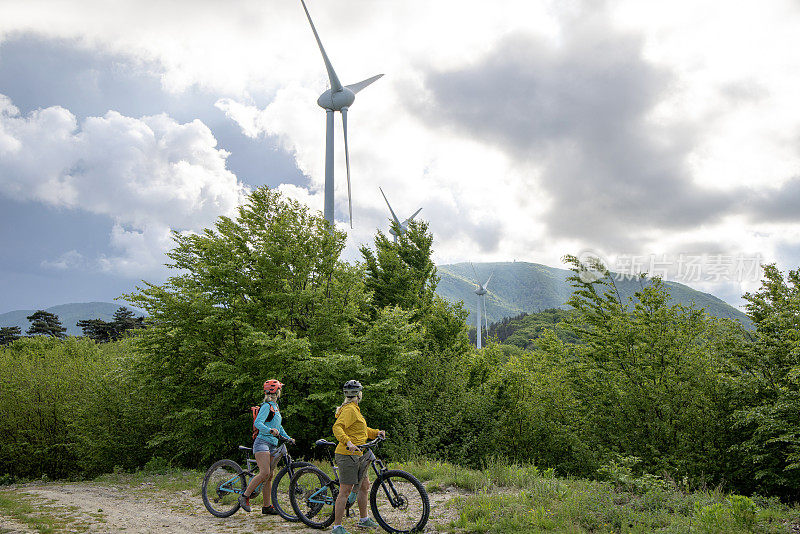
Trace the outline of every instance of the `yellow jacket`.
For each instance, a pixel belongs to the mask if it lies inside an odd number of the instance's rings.
[[[378,436],[378,430],[367,427],[366,421],[361,412],[357,402],[351,402],[337,410],[336,420],[333,426],[333,432],[339,443],[335,449],[335,453],[349,455],[362,455],[362,451],[349,451],[346,447],[346,443],[349,441],[356,445],[362,445],[369,440],[374,439]]]

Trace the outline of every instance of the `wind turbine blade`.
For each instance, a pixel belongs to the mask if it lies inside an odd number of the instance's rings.
[[[406,225],[413,220],[416,215],[423,209],[421,208],[419,208],[419,209],[402,223],[405,225]]]
[[[329,77],[332,92],[338,92],[342,90],[342,86],[325,51],[306,6],[304,0],[301,0],[302,5],[308,19],[322,55]]]
[[[475,276],[475,280],[478,285],[479,285],[478,279],[479,280],[477,273],[471,261],[470,264],[472,268],[473,272]]]
[[[382,190],[382,188],[378,187],[381,192],[389,208],[393,218],[394,222],[395,222],[399,225],[401,225],[400,221],[399,220],[395,214],[385,194]]]
[[[493,272],[492,272],[484,285],[484,288],[487,288],[488,286],[488,284],[491,279],[493,275]]]
[[[371,84],[383,76],[385,74],[380,74],[356,83],[355,84],[347,85],[346,87],[355,93],[357,93]]]
[[[344,139],[345,155],[346,161],[347,177],[348,197],[349,217],[351,229],[353,228],[352,219],[352,210],[351,187],[350,175],[349,154],[347,131],[347,107],[343,107],[341,110],[342,115]]]

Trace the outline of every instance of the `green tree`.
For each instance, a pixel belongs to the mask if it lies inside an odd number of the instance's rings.
[[[385,334],[391,331],[395,337],[390,343],[387,339],[380,350],[373,349],[372,355],[365,355],[364,360],[400,380],[399,390],[389,389],[383,400],[394,408],[390,416],[398,423],[405,441],[404,454],[428,453],[445,454],[460,459],[465,448],[453,441],[455,422],[463,419],[461,410],[465,407],[463,385],[459,363],[470,350],[465,321],[467,313],[461,304],[451,304],[434,293],[439,280],[432,258],[433,237],[425,221],[411,221],[407,230],[395,242],[379,231],[374,240],[374,250],[365,246],[361,248],[364,264],[366,289],[371,293],[372,315],[375,327]]]
[[[173,234],[176,246],[168,255],[178,273],[162,285],[147,284],[125,299],[148,312],[147,327],[135,340],[142,356],[138,369],[152,390],[163,425],[151,442],[151,446],[192,466],[229,451],[248,437],[249,406],[260,401],[259,388],[265,379],[275,377],[288,384],[282,402],[290,433],[308,443],[319,437],[321,423],[330,430],[333,410],[342,384],[350,376],[370,376],[371,370],[362,365],[356,350],[359,338],[368,331],[368,300],[360,270],[337,261],[346,237],[342,232],[332,231],[324,219],[300,204],[264,187],[254,190],[235,218],[220,217],[214,227],[197,234]]]
[[[379,231],[374,240],[375,251],[363,245],[360,250],[365,263],[367,289],[372,292],[372,302],[376,311],[388,306],[398,306],[405,310],[412,311],[412,320],[418,319],[432,304],[439,278],[436,274],[436,268],[431,258],[433,237],[425,221],[411,221],[406,232],[401,233],[395,244]]]
[[[739,427],[746,432],[746,439],[736,449],[746,454],[759,490],[795,497],[800,487],[800,270],[790,270],[785,277],[774,264],[765,265],[761,287],[757,292],[744,294],[747,311],[756,328],[754,336],[744,344],[738,359],[742,367],[742,394],[750,397],[750,405],[737,412],[736,419]]]
[[[112,341],[115,337],[114,325],[101,319],[89,319],[87,320],[79,320],[75,325],[83,330],[83,335],[97,342],[102,343]]]
[[[136,317],[134,313],[126,307],[120,307],[115,312],[112,321],[108,322],[101,319],[95,319],[81,320],[77,322],[77,326],[82,328],[84,336],[101,343],[115,341],[123,337],[127,331],[144,327],[143,317]]]
[[[645,468],[653,472],[665,470],[698,476],[710,472],[720,476],[726,472],[726,450],[730,447],[729,424],[733,391],[725,376],[732,370],[720,348],[720,340],[731,332],[728,322],[711,319],[704,312],[678,304],[670,305],[670,294],[660,279],[640,278],[641,288],[633,297],[623,300],[609,271],[597,260],[585,265],[574,257],[568,255],[566,259],[574,273],[569,279],[575,290],[568,302],[576,311],[571,323],[581,342],[567,348],[574,356],[570,364],[570,381],[583,412],[584,437],[606,454],[621,452],[641,458]]]
[[[20,327],[16,326],[10,327],[0,327],[0,346],[9,344],[21,337],[21,331]]]
[[[119,339],[128,331],[144,327],[143,317],[136,317],[135,313],[126,307],[122,306],[115,311],[111,324],[113,328],[113,339]]]
[[[45,335],[53,337],[61,338],[65,337],[66,328],[63,327],[57,315],[43,310],[39,310],[26,318],[32,324],[26,333],[31,336],[38,335]]]

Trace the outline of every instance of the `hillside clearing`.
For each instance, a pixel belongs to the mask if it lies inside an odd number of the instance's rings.
[[[425,532],[432,533],[516,533],[555,532],[586,533],[800,533],[800,507],[781,504],[777,499],[749,498],[706,489],[689,491],[658,477],[625,478],[613,483],[559,478],[550,470],[542,472],[535,467],[494,463],[481,470],[467,469],[447,463],[420,461],[395,466],[411,472],[426,484],[431,502],[431,515]],[[267,532],[309,534],[326,532],[258,513],[260,501],[255,499],[252,513],[238,512],[229,518],[215,518],[204,508],[200,494],[201,471],[167,469],[163,472],[112,473],[87,482],[36,482],[0,487],[0,533],[96,533],[119,532],[139,534],[159,532],[182,533],[248,533]],[[351,517],[344,522],[351,532],[358,532]]]
[[[90,533],[123,532],[131,534],[166,532],[178,534],[280,532],[307,534],[323,532],[298,523],[290,523],[276,516],[262,516],[257,505],[250,514],[240,511],[228,518],[213,517],[203,505],[198,489],[169,490],[159,486],[158,476],[149,481],[133,476],[119,478],[114,482],[103,481],[66,483],[29,483],[0,489],[0,533]],[[427,532],[443,532],[437,525],[451,522],[453,513],[446,504],[459,492],[447,491],[431,493],[431,518]],[[344,522],[350,531],[357,531],[351,517]]]

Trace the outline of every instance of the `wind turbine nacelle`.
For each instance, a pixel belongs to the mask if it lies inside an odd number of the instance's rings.
[[[488,291],[484,288],[482,287],[474,291],[478,296],[482,296],[486,294],[487,292]]]
[[[404,223],[398,226],[400,226],[400,234],[399,234],[395,231],[393,227],[389,229],[390,234],[399,237],[399,235],[405,234],[407,231],[407,227]]]
[[[330,89],[324,92],[319,98],[317,103],[321,107],[327,110],[340,111],[344,108],[351,106],[355,99],[355,93],[346,87],[343,87],[342,90],[334,92]]]

